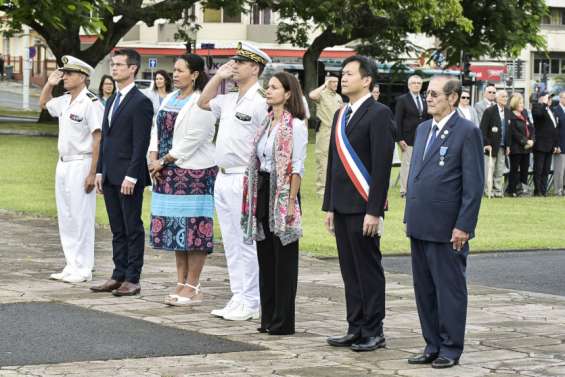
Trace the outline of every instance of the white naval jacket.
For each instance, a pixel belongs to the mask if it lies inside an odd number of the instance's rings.
[[[202,169],[209,168],[215,165],[215,147],[213,143],[216,119],[212,112],[201,109],[197,104],[199,98],[201,93],[197,91],[192,93],[188,101],[178,113],[174,126],[172,146],[168,153],[177,160],[175,163],[179,168],[188,169]],[[156,120],[155,116],[150,139],[149,152],[158,152],[158,141]],[[164,99],[158,111],[163,110],[169,100],[178,94],[178,90],[175,90]]]

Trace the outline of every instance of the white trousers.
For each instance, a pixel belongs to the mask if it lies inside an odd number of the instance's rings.
[[[84,183],[91,167],[91,157],[87,159],[64,162],[59,160],[56,169],[55,189],[59,230],[62,247],[66,261],[66,265],[63,272],[87,278],[91,277],[94,265],[94,244],[95,228],[96,196],[95,189],[87,194],[84,189]]]
[[[555,194],[563,194],[564,183],[565,171],[565,151],[562,151],[562,153],[553,155],[553,167],[554,175],[553,173],[554,181],[554,186]]]
[[[407,182],[408,179],[413,148],[412,146],[408,146],[404,152],[399,147],[399,151],[401,151],[401,160],[400,181],[400,194],[406,194]]]
[[[214,192],[215,206],[221,231],[227,264],[231,290],[233,295],[232,299],[245,304],[250,310],[258,310],[260,305],[259,291],[257,250],[255,243],[248,245],[243,242],[243,232],[241,228],[242,201],[243,191],[243,174],[224,174],[219,171],[215,184]]]

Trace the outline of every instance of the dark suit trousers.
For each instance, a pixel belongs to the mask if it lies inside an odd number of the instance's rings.
[[[379,336],[383,334],[383,320],[385,316],[385,281],[384,272],[381,262],[382,257],[379,246],[380,241],[378,237],[366,237],[361,233],[365,214],[356,214],[350,215],[334,213],[334,226],[341,272],[345,288],[347,319],[349,325],[348,334],[358,334],[365,337]]]
[[[547,192],[547,182],[552,160],[552,152],[544,152],[534,151],[534,194],[538,194],[545,195]]]
[[[143,264],[145,235],[143,223],[141,218],[143,194],[144,188],[136,183],[134,190],[133,195],[125,196],[120,193],[120,186],[108,184],[103,184],[103,192],[110,225],[113,236],[112,242],[113,250],[113,259],[115,267],[111,278],[118,281],[126,281],[138,284]]]
[[[415,296],[422,331],[426,344],[425,353],[438,353],[442,356],[458,360],[463,350],[467,308],[466,261],[469,249],[467,243],[461,252],[454,251],[451,243],[436,243],[410,238],[411,244],[412,265]]]
[[[259,282],[261,306],[261,328],[266,329],[273,333],[286,334],[293,334],[295,330],[295,302],[297,286],[299,258],[298,257],[299,245],[298,241],[283,246],[279,238],[270,232],[268,214],[269,202],[268,175],[261,175],[265,181],[258,189],[258,203],[257,216],[263,228],[266,238],[256,243],[259,269]]]
[[[528,181],[528,177],[530,157],[530,153],[525,153],[521,154],[511,154],[509,157],[510,161],[509,184],[507,190],[510,194],[516,193],[516,187],[519,182],[523,184],[527,185]]]

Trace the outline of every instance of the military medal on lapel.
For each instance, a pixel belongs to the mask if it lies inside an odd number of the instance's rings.
[[[446,146],[441,146],[440,149],[440,157],[439,166],[444,166],[445,164],[446,155],[448,150],[448,147]]]

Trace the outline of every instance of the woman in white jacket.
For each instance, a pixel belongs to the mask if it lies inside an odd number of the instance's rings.
[[[150,154],[150,173],[154,179],[151,214],[150,242],[153,248],[175,252],[178,279],[175,293],[168,296],[166,302],[177,307],[202,302],[199,280],[207,255],[213,251],[214,184],[218,169],[215,165],[213,139],[215,132],[215,118],[211,112],[203,110],[196,105],[201,92],[208,80],[205,72],[203,59],[193,53],[178,57],[174,65],[173,80],[176,90],[164,99],[155,117],[149,150]]]

